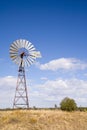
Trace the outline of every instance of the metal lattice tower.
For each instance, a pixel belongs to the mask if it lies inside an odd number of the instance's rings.
[[[26,82],[25,71],[25,67],[26,65],[29,66],[34,62],[36,58],[41,57],[41,56],[40,52],[36,51],[33,45],[28,41],[21,39],[19,40],[17,40],[11,44],[10,49],[10,56],[13,61],[17,64],[19,65],[18,74],[17,84],[16,87],[14,100],[13,104],[13,108],[29,108],[28,94],[27,89]]]
[[[13,105],[13,108],[17,108],[20,107],[18,108],[24,107],[25,108],[29,108],[28,96],[27,91],[26,80],[25,76],[25,72],[24,67],[19,66],[21,67],[19,67],[18,75],[17,84],[15,94]]]

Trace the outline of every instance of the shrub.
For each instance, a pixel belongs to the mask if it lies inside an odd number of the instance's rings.
[[[77,106],[74,100],[67,97],[65,98],[61,101],[60,106],[61,110],[69,111],[73,111],[77,109]]]
[[[87,111],[87,107],[80,107],[82,106],[78,107],[78,110],[86,112],[84,111]]]

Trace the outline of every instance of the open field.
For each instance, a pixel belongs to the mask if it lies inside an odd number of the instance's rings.
[[[0,130],[87,130],[87,112],[78,112],[80,111],[72,112],[65,112],[58,110],[8,110],[10,111],[6,110],[8,111],[0,111]]]

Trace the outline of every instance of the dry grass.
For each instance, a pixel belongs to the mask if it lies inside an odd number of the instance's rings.
[[[80,111],[74,112],[64,112],[57,110],[16,110],[12,111],[0,111],[0,130],[87,130],[87,112],[78,112]]]

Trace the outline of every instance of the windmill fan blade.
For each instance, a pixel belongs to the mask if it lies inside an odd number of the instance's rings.
[[[11,57],[17,56],[17,54],[12,54],[11,52]]]
[[[15,47],[19,49],[20,47],[18,43],[17,45],[17,41],[15,43],[14,41],[14,45],[17,46]]]
[[[11,45],[10,50],[17,51],[17,48],[15,48],[12,46]]]
[[[27,42],[29,41],[23,40],[23,45],[24,49],[26,45],[27,47]]]
[[[28,66],[32,65],[31,64],[27,58],[26,60],[26,65]]]
[[[18,51],[15,51],[11,48],[9,51],[9,52],[18,53]]]
[[[14,49],[18,50],[18,48],[14,45],[16,44],[12,44],[11,47]]]
[[[17,43],[19,49],[20,48],[21,48],[20,40],[16,40],[15,42]]]
[[[35,48],[34,47],[30,49],[30,53],[32,51],[35,51]]]
[[[12,52],[10,52],[10,56],[13,55],[18,55],[18,53]]]
[[[24,48],[25,42],[26,41],[22,39],[18,40],[20,41],[20,48]]]
[[[27,60],[31,66],[32,62],[33,63],[30,58],[27,58]]]
[[[17,56],[13,55],[11,55],[12,60],[13,59],[16,59]]]
[[[30,50],[35,47],[32,45],[29,47],[29,51]]]
[[[22,60],[23,62],[23,64],[29,66],[37,59],[35,58],[40,58],[41,56],[40,52],[38,51],[34,51],[36,50],[34,46],[31,42],[28,41],[23,39],[20,39],[15,41],[11,44],[9,52],[10,54],[11,59],[17,64],[20,65]]]
[[[28,45],[27,46],[29,51],[29,47],[33,44],[30,42],[28,42]]]
[[[24,46],[27,50],[28,48],[29,42],[27,41],[26,40]]]

